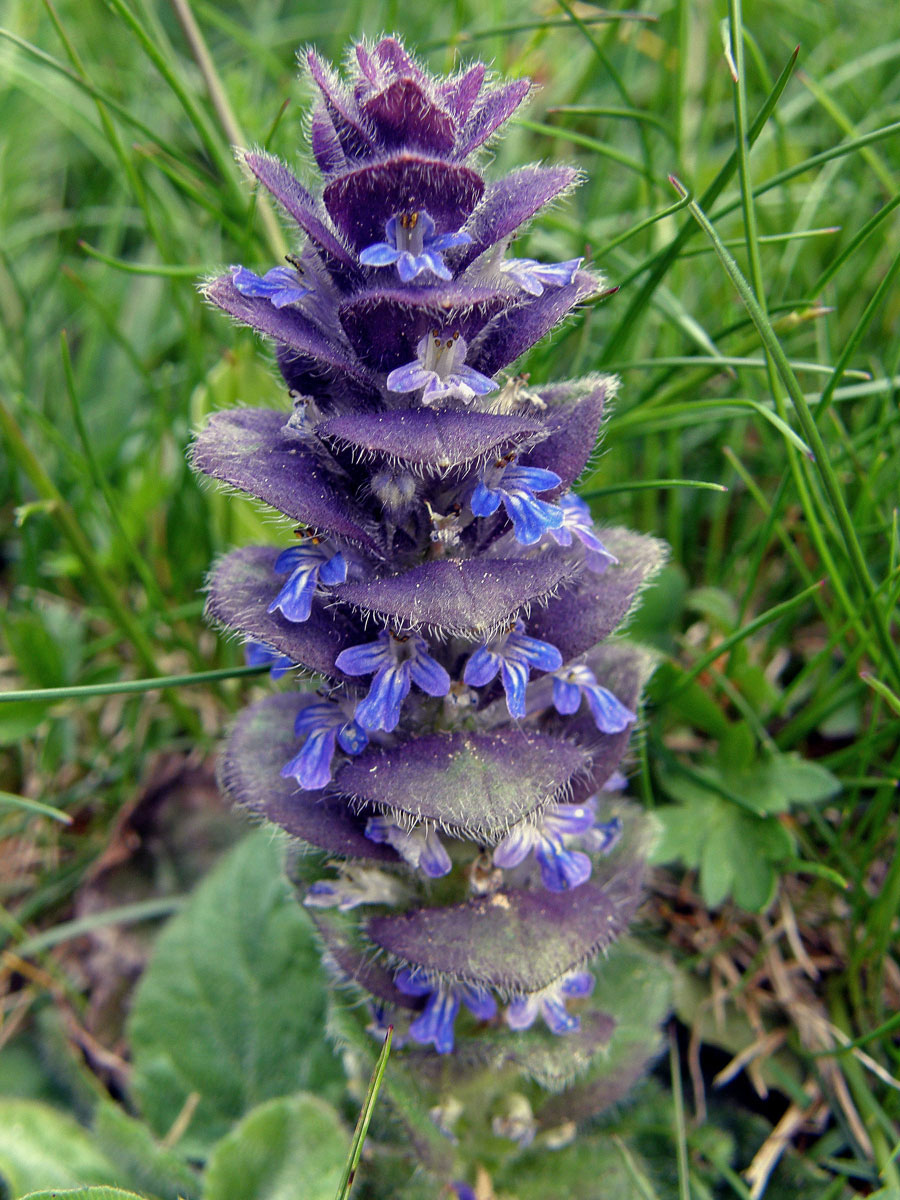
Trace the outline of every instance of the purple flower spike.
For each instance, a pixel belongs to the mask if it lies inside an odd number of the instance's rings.
[[[550,1031],[558,1036],[576,1032],[581,1026],[577,1016],[570,1015],[565,1006],[566,997],[579,998],[590,995],[594,986],[594,977],[587,972],[575,972],[538,993],[533,993],[515,1000],[509,1005],[504,1014],[505,1019],[510,1028],[519,1031],[530,1028],[540,1014]]]
[[[560,484],[561,479],[555,472],[543,468],[520,466],[511,460],[500,460],[487,469],[472,493],[469,506],[476,517],[486,517],[496,512],[502,500],[508,516],[513,523],[515,540],[524,545],[535,545],[547,530],[559,529],[563,522],[563,513],[559,506],[537,499],[535,493],[551,490]]]
[[[479,687],[489,683],[500,672],[510,714],[518,719],[526,716],[525,693],[532,667],[547,671],[557,670],[562,664],[562,657],[558,649],[549,643],[527,636],[522,621],[517,621],[510,629],[477,650],[466,663],[463,679],[467,685]]]
[[[494,380],[464,364],[468,348],[466,340],[456,332],[446,333],[436,329],[421,338],[416,347],[417,360],[392,370],[385,381],[388,390],[399,393],[407,393],[423,389],[421,403],[428,406],[442,399],[457,398],[469,405],[477,396],[489,394],[499,386]]]
[[[281,308],[296,303],[313,290],[311,286],[304,283],[301,278],[300,269],[296,267],[274,267],[261,277],[244,267],[231,265],[233,284],[240,294],[247,297],[268,299],[274,307]]]
[[[452,862],[436,831],[422,824],[411,829],[387,817],[371,817],[366,824],[365,835],[374,842],[389,845],[411,866],[420,870],[430,878],[440,878],[452,870]]]
[[[583,259],[578,258],[555,264],[543,264],[530,258],[514,258],[503,260],[499,265],[499,271],[514,281],[523,290],[529,294],[537,297],[542,295],[545,287],[561,287],[572,283]]]
[[[553,705],[561,715],[573,715],[580,707],[582,695],[586,698],[590,710],[598,729],[604,734],[621,733],[628,725],[636,720],[636,715],[623,704],[607,689],[599,685],[592,671],[585,666],[579,664],[566,669],[553,680]]]
[[[365,729],[393,731],[399,722],[402,705],[409,693],[412,681],[429,695],[440,697],[449,693],[451,682],[448,672],[428,653],[426,641],[417,635],[400,636],[384,629],[375,641],[344,650],[335,661],[336,667],[350,676],[375,674],[367,697],[357,706],[355,718]]]
[[[331,779],[333,758],[339,744],[347,754],[358,755],[368,744],[367,734],[352,718],[348,718],[341,706],[326,701],[313,703],[300,710],[295,722],[295,734],[306,738],[302,750],[281,769],[283,778],[295,778],[304,788],[312,790],[324,787]]]
[[[282,654],[261,642],[248,642],[244,648],[244,655],[247,666],[254,666],[271,665],[270,673],[273,680],[278,680],[296,665],[291,658]]]
[[[469,244],[472,239],[468,233],[460,232],[435,235],[435,223],[426,211],[415,211],[391,217],[385,225],[386,241],[372,244],[361,251],[359,258],[363,265],[377,267],[396,265],[398,276],[405,282],[409,282],[425,271],[429,271],[439,278],[449,282],[453,275],[445,265],[442,253],[452,247]]]
[[[573,534],[585,547],[585,564],[589,570],[597,574],[602,574],[610,564],[616,564],[618,560],[603,544],[596,535],[593,525],[588,504],[574,493],[570,492],[560,498],[559,506],[563,514],[562,526],[550,531],[550,535],[559,545],[568,546],[573,545]]]
[[[298,623],[307,621],[311,613],[312,599],[318,584],[332,585],[344,582],[347,577],[347,566],[344,557],[325,541],[316,537],[308,537],[299,545],[290,547],[279,555],[274,564],[274,571],[283,574],[290,571],[289,578],[268,608],[269,614],[280,610],[287,620]]]
[[[421,1044],[433,1044],[438,1053],[445,1054],[452,1052],[454,1045],[454,1025],[461,1003],[465,1004],[476,1018],[483,1021],[490,1020],[496,1015],[497,1007],[493,996],[485,989],[466,984],[449,985],[443,984],[436,986],[419,972],[405,968],[397,974],[395,981],[398,989],[406,995],[429,997],[421,1016],[411,1023],[409,1032],[413,1040]]]
[[[591,875],[592,865],[587,855],[567,848],[563,837],[586,834],[593,825],[595,813],[592,801],[581,804],[557,804],[547,810],[538,823],[522,821],[494,849],[493,864],[503,869],[510,869],[522,863],[533,850],[540,868],[543,885],[550,891],[557,892],[568,891],[583,884]]]

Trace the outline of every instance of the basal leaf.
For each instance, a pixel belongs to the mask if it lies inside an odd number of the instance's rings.
[[[350,1137],[334,1109],[314,1095],[301,1093],[270,1101],[252,1110],[212,1151],[205,1175],[204,1200],[319,1200],[333,1200],[350,1146]]]
[[[129,1029],[134,1061],[133,1089],[148,1122],[158,1136],[166,1134],[192,1094],[200,1097],[179,1150],[199,1158],[251,1108],[273,1097],[290,1094],[303,1085],[320,1092],[342,1076],[330,1049],[314,1033],[324,1021],[324,997],[318,956],[305,912],[295,902],[283,877],[280,851],[270,831],[260,831],[245,839],[199,887],[184,910],[164,929],[136,996]]]
[[[80,1185],[113,1183],[119,1176],[113,1165],[95,1145],[90,1133],[69,1115],[41,1102],[15,1099],[0,1099],[0,1179],[12,1200],[42,1188],[72,1188]]]

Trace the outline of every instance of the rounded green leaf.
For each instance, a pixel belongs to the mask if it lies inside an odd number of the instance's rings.
[[[113,1187],[98,1186],[64,1190],[54,1189],[30,1193],[21,1200],[146,1200],[136,1193]]]
[[[86,1184],[113,1183],[118,1173],[102,1152],[96,1148],[89,1132],[72,1117],[46,1104],[31,1100],[0,1099],[0,1177],[12,1200],[41,1188],[71,1188]]]
[[[350,1137],[333,1108],[312,1094],[301,1093],[270,1101],[253,1110],[213,1150],[206,1170],[204,1200],[318,1200],[333,1200],[350,1148]]]

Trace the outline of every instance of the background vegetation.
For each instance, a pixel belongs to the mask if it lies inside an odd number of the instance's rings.
[[[661,652],[636,751],[631,789],[660,819],[659,863],[639,934],[672,965],[675,1011],[667,1055],[627,1109],[603,1126],[607,1197],[900,1195],[897,781],[900,764],[900,656],[897,651],[900,322],[900,8],[858,0],[843,3],[718,0],[665,0],[625,13],[567,0],[462,0],[430,6],[261,0],[7,0],[0,47],[0,418],[7,454],[0,462],[2,688],[0,711],[0,887],[0,1176],[9,1196],[85,1183],[125,1185],[159,1197],[333,1196],[341,1170],[354,1113],[339,1060],[322,1040],[324,1000],[304,915],[280,886],[275,846],[224,809],[213,787],[213,755],[229,716],[263,685],[241,668],[241,650],[203,629],[202,588],[209,561],[232,545],[279,533],[252,505],[203,490],[184,462],[191,432],[209,410],[277,395],[267,351],[199,300],[196,279],[232,261],[263,270],[284,250],[280,221],[240,178],[229,144],[262,144],[303,169],[307,84],[295,80],[295,49],[308,41],[338,59],[353,36],[396,30],[437,69],[482,56],[504,74],[534,76],[543,89],[496,153],[496,172],[536,158],[579,161],[587,183],[533,230],[521,251],[558,260],[585,253],[619,290],[531,353],[532,381],[617,370],[623,386],[594,469],[581,487],[599,518],[666,537],[672,557],[631,628]],[[539,1160],[523,1161],[517,1196],[550,1195]],[[595,1196],[598,1158],[581,1164],[585,1199]]]

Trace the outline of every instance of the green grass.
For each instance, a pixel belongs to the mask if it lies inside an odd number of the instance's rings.
[[[308,170],[301,148],[309,87],[295,79],[294,50],[308,41],[340,59],[351,36],[396,30],[441,70],[463,55],[490,57],[504,74],[533,74],[543,90],[497,151],[492,171],[539,159],[577,161],[587,180],[576,194],[537,223],[524,244],[535,257],[587,254],[619,291],[580,313],[528,357],[533,382],[608,369],[623,376],[615,412],[583,489],[599,518],[665,537],[673,556],[633,628],[663,652],[637,754],[636,793],[663,813],[679,799],[663,787],[667,761],[696,772],[739,753],[752,765],[777,752],[815,762],[841,781],[840,793],[767,816],[792,836],[793,856],[778,861],[779,894],[765,916],[704,904],[703,881],[674,862],[661,876],[645,932],[672,953],[684,982],[677,1015],[734,1054],[764,1030],[784,1031],[785,1048],[762,1062],[758,1078],[801,1101],[803,1084],[818,1086],[831,1121],[787,1156],[818,1194],[845,1197],[878,1184],[900,1188],[897,1024],[900,863],[897,846],[900,547],[900,340],[900,9],[857,0],[840,11],[818,3],[672,0],[633,19],[612,20],[589,4],[452,3],[433,10],[392,4],[166,3],[160,0],[7,1],[0,47],[0,426],[8,453],[0,462],[4,527],[2,688],[28,694],[0,707],[0,833],[5,863],[1,938],[9,948],[63,926],[111,837],[117,816],[163,755],[211,755],[230,716],[257,685],[242,670],[239,649],[203,628],[201,594],[209,562],[235,543],[274,539],[278,529],[252,506],[201,488],[186,466],[185,447],[204,413],[230,403],[264,403],[276,390],[266,350],[202,303],[195,278],[232,261],[261,269],[281,250],[282,225],[244,183],[229,148],[238,135]],[[767,1132],[762,1129],[730,1159],[702,1139],[691,1075],[681,1071],[677,1131],[672,1134],[673,1196],[747,1195],[741,1172]],[[18,1037],[36,1038],[38,1012],[54,989],[33,980]],[[728,1031],[708,1020],[711,994],[725,991]],[[181,28],[191,9],[210,57]],[[723,1130],[741,1105],[715,1107]],[[15,976],[6,1013],[14,1012],[23,979]]]

